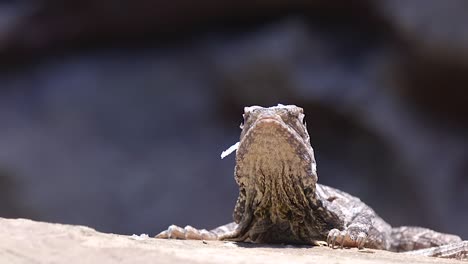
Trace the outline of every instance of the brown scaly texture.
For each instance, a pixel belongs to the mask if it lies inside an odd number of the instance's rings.
[[[237,233],[223,237],[235,240],[242,241],[247,240],[260,243],[311,243],[316,240],[323,239],[332,227],[338,227],[343,228],[343,221],[335,214],[327,210],[318,210],[323,207],[321,200],[317,199],[316,190],[317,176],[315,170],[315,161],[312,149],[309,144],[309,136],[302,122],[303,116],[302,109],[295,107],[283,107],[266,109],[258,107],[251,107],[246,109],[244,116],[245,121],[236,158],[235,177],[240,189],[240,195],[234,211],[234,219],[239,224]]]
[[[439,233],[422,227],[403,227],[393,228],[382,219],[369,207],[357,198],[339,190],[323,185],[317,184],[316,162],[304,119],[303,109],[293,105],[280,105],[267,108],[256,106],[244,108],[244,122],[236,156],[235,178],[239,188],[239,195],[234,211],[234,222],[209,231],[196,229],[190,226],[183,228],[173,225],[156,236],[160,238],[199,239],[214,239],[261,243],[321,244],[326,242],[329,246],[364,247],[401,252],[407,251],[411,254],[433,256],[466,258],[468,250],[468,241],[462,241],[458,236]]]

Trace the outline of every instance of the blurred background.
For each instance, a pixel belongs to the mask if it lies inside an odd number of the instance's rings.
[[[468,240],[468,91],[468,2],[463,0],[287,1],[139,0],[133,1],[100,0],[62,1],[2,1],[0,9],[0,216],[91,226],[101,231],[125,234],[142,233],[155,234],[172,224],[211,228],[230,222],[238,190],[233,178],[234,154],[221,161],[220,153],[238,140],[244,106],[257,105],[295,104],[303,107],[318,165],[319,182],[339,188],[359,197],[371,206],[392,225],[417,225],[457,234]]]

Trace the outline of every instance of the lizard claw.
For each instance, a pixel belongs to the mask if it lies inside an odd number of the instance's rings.
[[[358,249],[363,249],[364,247],[364,245],[367,239],[367,234],[363,233],[365,232],[360,232],[357,237],[355,241],[356,241]]]
[[[169,237],[169,233],[168,230],[165,230],[161,232],[155,236],[155,238],[166,239],[170,238]]]
[[[156,234],[155,238],[168,239],[185,239],[185,233],[186,233],[185,229],[175,225],[170,225],[167,230],[163,231],[157,235]]]
[[[317,240],[313,241],[312,245],[321,247],[328,246],[328,243],[325,241],[320,240]]]
[[[357,232],[353,230],[347,230],[341,231],[337,229],[333,229],[329,231],[327,238],[327,243],[331,248],[335,248],[336,243],[338,243],[339,247],[342,248],[345,246],[349,246],[356,247],[359,249],[362,249],[367,239],[367,235],[363,232]]]
[[[341,232],[337,229],[333,229],[329,231],[327,238],[327,243],[330,247],[334,248],[338,237],[339,237]]]

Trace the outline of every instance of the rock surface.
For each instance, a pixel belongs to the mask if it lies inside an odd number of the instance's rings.
[[[10,219],[0,218],[0,262],[13,264],[24,263],[72,263],[213,263],[334,263],[400,263],[404,262],[417,263],[461,263],[456,260],[449,260],[425,257],[417,257],[376,250],[363,250],[359,251],[355,249],[333,250],[326,247],[304,247],[240,244],[228,242],[208,241],[209,242],[196,241],[164,240],[149,238],[143,239],[133,236],[101,233],[87,227],[37,222],[25,219]]]

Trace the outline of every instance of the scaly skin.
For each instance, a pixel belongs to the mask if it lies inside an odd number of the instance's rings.
[[[201,239],[212,239],[262,243],[282,243],[319,245],[324,241],[332,247],[364,247],[394,251],[412,251],[412,254],[464,258],[467,254],[467,242],[462,242],[458,236],[439,233],[428,229],[417,227],[405,227],[393,228],[382,219],[369,207],[357,198],[339,190],[317,183],[316,161],[304,120],[303,108],[292,105],[280,105],[267,108],[256,106],[244,108],[244,122],[236,155],[235,178],[239,188],[239,195],[234,211],[234,222],[210,231],[196,229],[189,226],[183,228],[173,226],[157,235],[158,238]],[[433,250],[420,250],[419,249],[449,245],[450,252],[444,255],[444,248],[440,247]]]

